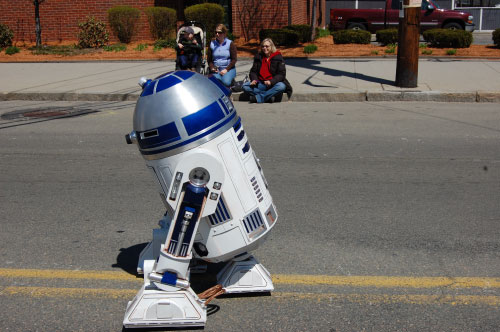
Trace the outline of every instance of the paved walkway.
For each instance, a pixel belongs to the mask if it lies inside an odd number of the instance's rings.
[[[290,101],[315,101],[319,102],[338,101],[400,101],[489,102],[500,102],[500,60],[443,58],[427,58],[419,60],[418,87],[410,89],[399,88],[394,85],[396,66],[396,58],[358,58],[354,59],[322,58],[296,59],[287,59],[287,77],[295,91]],[[0,100],[120,100],[135,100],[141,92],[137,82],[141,76],[152,78],[174,69],[174,61],[162,61],[78,62],[44,63],[0,63]],[[237,61],[237,80],[242,80],[251,67],[251,58]],[[239,100],[239,96],[235,94],[235,100]]]

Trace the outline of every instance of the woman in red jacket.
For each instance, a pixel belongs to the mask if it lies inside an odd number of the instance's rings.
[[[245,83],[242,88],[246,92],[250,95],[250,102],[256,102],[258,103],[280,101],[276,99],[277,95],[281,96],[285,91],[290,99],[292,92],[292,87],[286,79],[286,71],[284,59],[281,54],[276,48],[273,42],[270,38],[265,38],[261,44],[261,51],[254,58],[253,66],[250,71],[250,82]]]

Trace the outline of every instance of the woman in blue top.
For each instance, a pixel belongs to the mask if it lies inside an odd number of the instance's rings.
[[[236,75],[236,71],[235,64],[237,60],[237,50],[235,45],[231,40],[226,38],[227,28],[222,24],[218,24],[215,32],[216,38],[211,41],[207,56],[209,68],[215,77],[222,82],[225,86],[230,87]]]

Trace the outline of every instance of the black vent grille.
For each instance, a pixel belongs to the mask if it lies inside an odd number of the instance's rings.
[[[266,229],[264,222],[259,210],[258,209],[248,215],[243,219],[243,223],[245,227],[245,229],[250,238],[256,237],[258,235]]]
[[[228,221],[232,219],[229,211],[226,206],[226,205],[222,196],[221,196],[218,203],[216,210],[214,214],[208,216],[210,223],[214,226]]]

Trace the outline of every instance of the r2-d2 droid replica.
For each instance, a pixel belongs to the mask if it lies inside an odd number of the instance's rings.
[[[160,221],[160,229],[153,229],[153,239],[141,252],[137,270],[144,275],[144,284],[133,300],[128,303],[123,325],[128,328],[205,326],[207,304],[190,287],[191,262],[200,259],[210,263],[227,262],[217,276],[217,281],[227,293],[268,292],[274,289],[269,272],[249,253],[261,244],[275,224],[278,216],[261,167],[251,147],[241,122],[229,97],[230,91],[213,78],[207,78],[191,71],[174,71],[153,80],[140,79],[143,90],[134,112],[133,131],[125,137],[128,143],[136,143],[157,183],[161,198],[166,208],[165,216]]]

